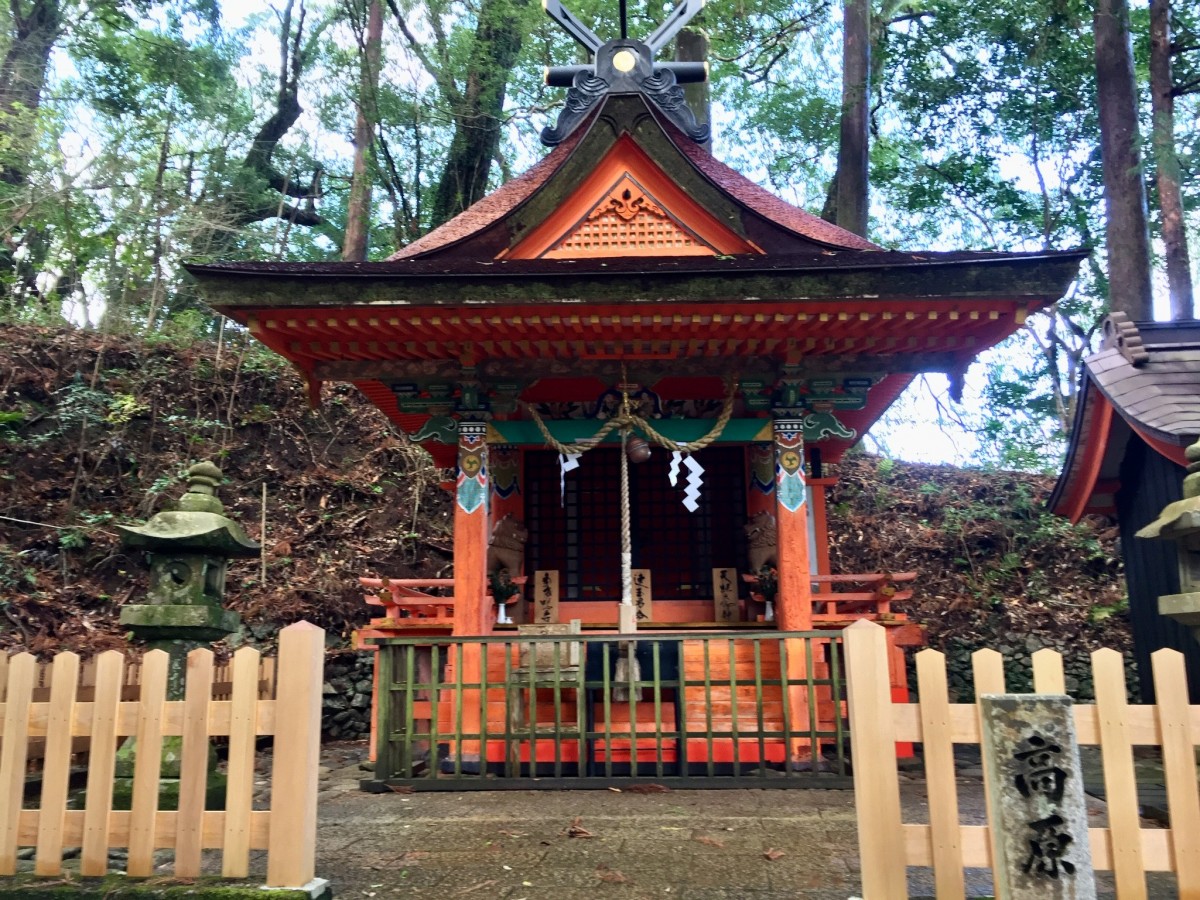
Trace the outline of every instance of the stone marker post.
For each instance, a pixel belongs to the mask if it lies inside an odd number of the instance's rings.
[[[1012,900],[1092,900],[1096,897],[1088,831],[1088,820],[1070,698],[1065,696],[1000,694],[981,697],[982,751],[990,786],[988,812],[994,859],[993,872],[996,896]]]
[[[151,570],[146,603],[126,605],[121,609],[120,622],[151,649],[162,649],[170,655],[167,700],[183,700],[188,653],[235,632],[241,623],[238,614],[223,607],[228,563],[231,558],[257,558],[261,552],[260,545],[248,537],[238,524],[224,515],[224,506],[215,494],[223,473],[212,463],[207,461],[191,466],[187,473],[188,488],[173,511],[161,511],[141,526],[119,526],[125,548],[145,551]],[[168,737],[163,739],[160,803],[162,809],[176,809],[182,738]],[[114,801],[118,808],[127,808],[131,796],[135,742],[131,737],[118,752]],[[208,808],[219,808],[224,798],[224,781],[215,773],[215,749],[210,749]]]

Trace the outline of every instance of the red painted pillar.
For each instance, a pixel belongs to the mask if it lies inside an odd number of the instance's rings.
[[[491,630],[491,612],[487,603],[487,578],[486,563],[489,532],[488,493],[488,450],[486,442],[487,425],[483,422],[460,421],[458,432],[458,468],[454,517],[454,635],[487,635]]]
[[[778,586],[775,615],[780,630],[809,630],[812,626],[812,590],[804,465],[803,424],[801,419],[778,418],[774,423],[776,475],[776,507]]]
[[[775,449],[777,550],[778,583],[775,613],[778,628],[782,631],[806,631],[812,628],[812,592],[804,463],[803,423],[799,418],[777,418],[774,422]],[[804,640],[788,640],[788,663],[786,676],[792,684],[787,693],[791,721],[805,723],[809,716],[808,691],[806,686],[807,656]],[[799,759],[812,750],[808,738],[793,738],[789,753],[790,759]]]
[[[460,421],[458,431],[458,470],[456,482],[454,520],[454,636],[476,636],[491,633],[492,614],[487,601],[487,577],[486,564],[489,533],[487,424],[475,421]],[[461,697],[463,734],[481,733],[481,708],[485,707],[478,689],[463,688]],[[453,664],[461,669],[462,683],[482,684],[481,652],[479,643],[457,645],[462,654]],[[477,763],[482,771],[486,768],[486,748],[477,740],[463,740],[457,750],[464,765],[470,767]]]

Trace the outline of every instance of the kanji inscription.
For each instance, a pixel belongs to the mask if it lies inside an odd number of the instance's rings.
[[[989,820],[992,830],[997,896],[1022,900],[1069,898],[1092,900],[1095,896],[1086,811],[1070,697],[1039,695],[986,695],[981,698],[983,756],[990,782]]]

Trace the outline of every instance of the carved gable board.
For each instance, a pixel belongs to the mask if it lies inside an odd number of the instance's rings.
[[[679,255],[715,255],[717,251],[665,211],[657,199],[626,173],[567,235],[541,255],[545,258],[577,258],[583,256],[644,255],[648,254]]]
[[[505,255],[510,259],[759,254],[763,251],[728,227],[686,193],[627,134],[618,139],[587,178],[559,204],[553,212]]]

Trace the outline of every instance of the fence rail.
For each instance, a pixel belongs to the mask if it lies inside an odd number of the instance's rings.
[[[680,786],[748,785],[848,787],[839,633],[833,632],[770,632],[732,636],[692,634],[496,636],[472,638],[419,637],[380,640],[375,780],[363,783],[370,790],[405,784],[424,789],[598,787],[637,777]]]
[[[233,879],[248,876],[250,850],[268,850],[267,884],[274,886],[300,887],[313,879],[324,631],[307,623],[298,623],[280,632],[277,698],[263,699],[263,661],[252,647],[237,651],[229,668],[228,699],[214,699],[217,669],[210,650],[196,650],[188,655],[184,700],[167,701],[168,656],[162,651],[147,652],[139,666],[136,699],[124,700],[128,687],[124,655],[112,650],[95,658],[93,684],[81,687],[82,664],[75,653],[59,653],[49,668],[47,699],[35,700],[40,667],[29,653],[0,658],[0,815],[0,875],[14,874],[19,848],[34,847],[36,875],[61,875],[64,847],[81,847],[81,875],[93,876],[107,873],[109,848],[128,848],[128,874],[142,877],[154,874],[154,850],[174,849],[174,876],[185,878],[200,876],[202,850],[222,850],[222,874]],[[210,737],[228,737],[229,755],[224,810],[205,809]],[[163,738],[181,740],[181,766],[177,810],[159,809]],[[130,810],[113,810],[113,785],[117,747],[127,738],[137,739]],[[254,810],[256,738],[273,735],[271,807]],[[84,809],[69,809],[71,754],[80,739],[87,740],[89,753]],[[27,758],[32,741],[43,741],[44,762],[37,806],[25,808]]]
[[[863,621],[844,631],[849,684],[850,728],[854,736],[854,777],[865,900],[906,898],[906,867],[933,867],[937,898],[964,897],[964,867],[991,867],[993,862],[990,825],[961,825],[952,744],[980,744],[979,696],[1006,692],[1002,658],[997,651],[981,650],[973,655],[976,703],[949,703],[944,654],[928,649],[916,655],[919,703],[894,704],[888,692],[887,651],[883,628]],[[1179,897],[1200,897],[1200,809],[1195,750],[1200,741],[1200,706],[1188,706],[1183,655],[1165,648],[1152,655],[1158,705],[1127,705],[1123,659],[1115,650],[1101,650],[1091,654],[1097,703],[1073,706],[1077,743],[1101,747],[1109,826],[1088,829],[1094,869],[1113,872],[1119,898],[1145,898],[1147,872],[1175,872]],[[1133,746],[1161,747],[1171,828],[1141,829],[1133,759]],[[923,742],[929,806],[929,824],[902,822],[897,770],[890,747],[905,741]],[[1041,650],[1032,655],[1034,691],[1045,694],[1066,694],[1062,658],[1055,651]]]
[[[80,702],[91,702],[94,698],[99,658],[98,656],[80,662],[76,698]],[[143,661],[139,659],[126,659],[122,674],[122,700],[138,700],[141,681]],[[213,678],[213,700],[227,700],[231,698],[233,663],[214,663]],[[262,657],[260,661],[258,695],[260,699],[275,699],[276,657]],[[49,698],[53,663],[40,662],[35,665],[34,685],[32,697],[34,702],[46,702]]]
[[[143,659],[127,659],[122,672],[120,698],[122,702],[137,701],[140,696]],[[91,702],[95,699],[96,679],[99,657],[94,657],[80,662],[75,702]],[[232,696],[232,661],[214,665],[212,691],[212,700],[217,701],[229,700]],[[258,675],[258,698],[264,700],[274,699],[276,687],[275,677],[276,661],[275,657],[261,657]],[[43,703],[50,699],[52,663],[37,663],[34,668],[34,685],[31,697],[32,702]],[[32,778],[40,777],[45,754],[45,739],[33,738],[29,742],[26,752],[27,775]],[[86,766],[90,744],[88,737],[75,737],[72,742],[70,768],[76,770]]]

